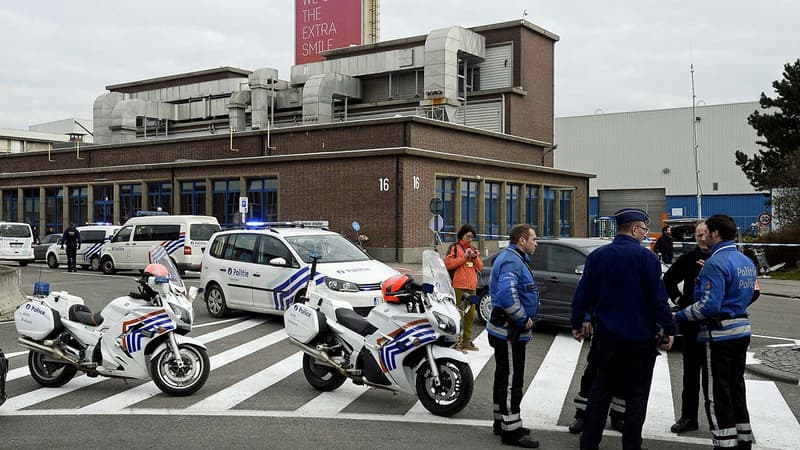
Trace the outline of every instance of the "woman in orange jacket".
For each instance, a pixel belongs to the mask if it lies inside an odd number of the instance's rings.
[[[463,352],[468,351],[476,351],[479,349],[472,343],[472,327],[476,314],[476,306],[469,301],[463,301],[463,293],[468,293],[470,297],[476,294],[477,278],[483,267],[483,263],[480,257],[480,253],[471,243],[477,234],[471,225],[466,224],[461,226],[457,234],[457,242],[451,245],[445,258],[445,266],[452,275],[452,283],[456,296],[456,301],[462,312],[463,329],[461,338],[455,348]]]

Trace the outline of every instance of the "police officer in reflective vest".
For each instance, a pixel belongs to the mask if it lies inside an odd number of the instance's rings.
[[[661,276],[661,265],[656,255],[640,243],[647,236],[649,216],[640,209],[628,208],[616,212],[617,235],[611,243],[595,250],[588,255],[572,304],[572,326],[574,338],[580,340],[591,334],[596,341],[593,349],[598,367],[588,398],[584,426],[580,438],[580,449],[598,449],[613,394],[619,393],[625,398],[625,409],[622,444],[624,449],[639,450],[642,442],[641,431],[645,419],[647,404],[658,346],[667,351],[672,345],[675,329]],[[593,314],[595,325],[586,319],[586,314]],[[659,336],[659,324],[663,332]]]
[[[76,254],[81,245],[80,233],[71,222],[70,226],[63,231],[62,238],[61,249],[66,245],[66,249],[68,272],[73,272],[77,271],[76,266]]]
[[[706,343],[709,379],[704,381],[707,385],[705,406],[711,429],[714,449],[738,448],[751,449],[753,438],[746,401],[744,374],[747,349],[750,343],[751,329],[747,309],[755,297],[757,270],[752,261],[737,250],[734,240],[737,226],[731,217],[724,215],[713,215],[705,221],[708,230],[705,239],[709,245],[711,256],[705,263],[695,284],[694,297],[695,303],[677,312],[675,317],[678,322],[700,322],[698,340]]]
[[[489,283],[493,308],[490,320],[486,327],[489,343],[493,348],[496,365],[493,387],[494,419],[493,432],[500,435],[504,444],[527,448],[537,448],[540,444],[530,436],[530,430],[522,426],[520,410],[524,372],[526,343],[531,340],[531,331],[538,306],[538,291],[534,277],[529,265],[530,257],[535,251],[537,244],[535,231],[530,225],[522,224],[511,228],[509,246],[500,253],[494,262]]]

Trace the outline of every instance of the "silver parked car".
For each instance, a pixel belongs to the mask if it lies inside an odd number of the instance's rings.
[[[49,234],[42,238],[41,239],[39,244],[33,245],[34,253],[34,258],[36,261],[45,260],[46,256],[47,249],[53,244],[58,243],[61,237],[61,233],[52,233],[54,234]]]

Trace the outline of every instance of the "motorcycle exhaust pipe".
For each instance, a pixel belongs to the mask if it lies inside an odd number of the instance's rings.
[[[24,337],[18,337],[18,343],[22,346],[34,350],[47,355],[53,357],[63,360],[75,366],[80,368],[80,362],[67,355],[57,347],[49,347],[30,340]]]
[[[327,363],[335,369],[341,374],[350,379],[358,383],[375,388],[387,390],[397,394],[397,390],[391,388],[386,386],[370,382],[363,377],[358,377],[349,373],[342,367],[328,356],[326,352],[321,352],[307,345],[302,343],[293,337],[289,337],[289,342],[299,347],[306,353],[315,358]]]

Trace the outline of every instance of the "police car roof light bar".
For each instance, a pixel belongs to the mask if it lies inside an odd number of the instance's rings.
[[[280,227],[318,228],[322,228],[327,229],[330,223],[326,220],[322,220],[318,221],[297,221],[275,222],[249,221],[245,225],[249,229],[260,229]]]

